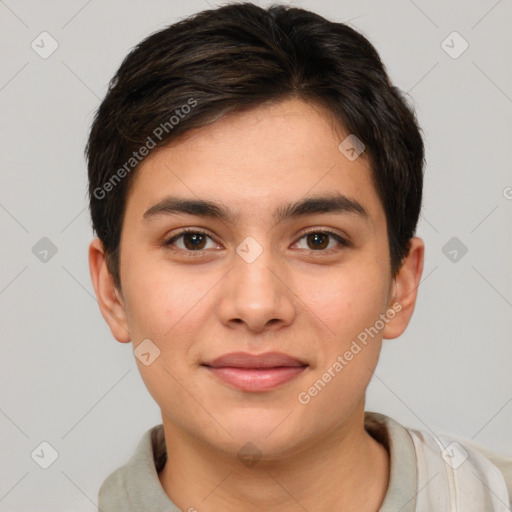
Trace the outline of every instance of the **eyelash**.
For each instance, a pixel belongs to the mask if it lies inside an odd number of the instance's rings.
[[[213,238],[207,233],[203,231],[195,229],[186,228],[166,241],[162,244],[173,251],[185,253],[187,256],[194,257],[202,256],[205,251],[203,248],[195,251],[180,248],[176,249],[172,248],[172,243],[187,233],[199,234],[207,237],[213,240]],[[322,230],[316,229],[304,233],[299,237],[298,241],[311,234],[324,234],[332,237],[340,243],[344,247],[350,247],[351,245],[349,242],[336,233],[328,230]],[[337,250],[337,248],[332,248],[328,249],[320,249],[316,250],[310,249],[308,253],[318,253],[331,254],[332,252]]]

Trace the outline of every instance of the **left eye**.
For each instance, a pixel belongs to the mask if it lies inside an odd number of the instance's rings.
[[[334,239],[339,243],[344,246],[348,245],[346,241],[341,237],[335,233],[326,231],[314,231],[316,232],[311,232],[304,235],[298,241],[305,239],[309,247],[302,247],[307,250],[319,250],[330,249],[334,247],[330,246],[329,238]]]

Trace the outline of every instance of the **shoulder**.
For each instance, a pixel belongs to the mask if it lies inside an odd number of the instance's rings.
[[[470,502],[477,503],[481,510],[504,510],[503,507],[512,506],[512,458],[495,453],[471,441],[453,436],[432,434],[407,428],[414,442],[418,465],[418,470],[427,476],[438,470],[443,476],[448,495],[460,505],[462,510],[470,509]]]
[[[394,504],[399,498],[397,489],[403,490],[404,479],[409,478],[406,494],[415,491],[415,497],[407,510],[416,510],[422,506],[428,511],[431,503],[443,503],[446,510],[450,509],[450,503],[457,503],[457,510],[484,510],[501,510],[509,504],[512,506],[512,457],[501,455],[468,440],[447,435],[438,435],[434,433],[407,427],[387,416],[376,413],[366,413],[365,426],[376,439],[387,447],[390,454],[391,470],[388,502],[383,503],[387,505]],[[395,510],[398,508],[388,506],[380,510]]]
[[[161,424],[151,428],[144,433],[128,461],[109,475],[104,481],[99,491],[98,498],[100,510],[119,511],[127,512],[139,510],[176,510],[169,501],[159,482],[157,470],[165,461],[166,454],[163,427]]]
[[[460,442],[472,448],[481,454],[495,466],[498,468],[503,475],[510,497],[512,507],[512,457],[506,456],[492,451],[482,446],[467,440],[462,440]]]

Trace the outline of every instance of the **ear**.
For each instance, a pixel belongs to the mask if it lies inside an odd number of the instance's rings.
[[[394,278],[390,295],[389,310],[394,310],[396,313],[392,319],[387,323],[383,332],[383,338],[388,339],[398,338],[405,330],[408,325],[413,313],[415,306],[419,284],[423,270],[424,256],[424,245],[423,240],[417,237],[412,237],[410,249],[398,273]]]
[[[90,244],[89,249],[89,263],[90,273],[98,304],[103,317],[109,326],[112,333],[116,340],[123,343],[131,342],[131,338],[126,317],[125,307],[121,292],[117,290],[114,284],[114,280],[107,267],[104,248],[102,242],[96,237]]]

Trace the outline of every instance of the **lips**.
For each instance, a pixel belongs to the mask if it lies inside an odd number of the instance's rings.
[[[306,366],[306,363],[296,358],[283,353],[275,352],[269,352],[262,354],[254,354],[256,355],[240,352],[223,355],[215,359],[205,365],[216,368],[221,367],[251,368],[295,367],[302,366]]]
[[[217,378],[232,387],[249,392],[259,392],[272,390],[288,382],[303,373],[308,366],[306,362],[283,353],[275,352],[269,352],[262,354],[251,354],[239,352],[224,355],[202,365]]]

